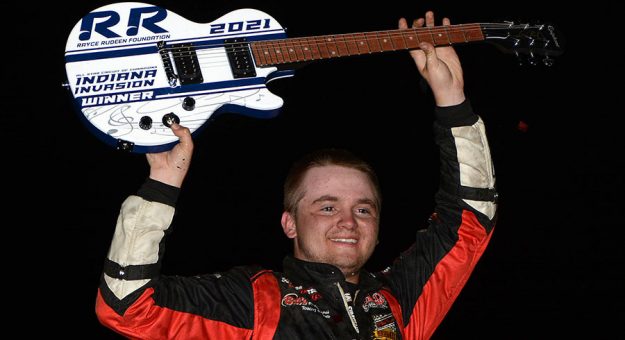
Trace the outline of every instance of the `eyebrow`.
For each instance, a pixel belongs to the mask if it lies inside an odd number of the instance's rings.
[[[324,195],[316,199],[312,202],[313,204],[321,202],[330,201],[334,202],[338,201],[338,198],[336,196]]]
[[[329,201],[332,202],[336,202],[339,200],[338,197],[329,195],[324,195],[311,202],[314,204],[316,203]],[[357,204],[366,204],[370,205],[374,207],[378,207],[377,206],[373,200],[366,198],[362,198],[357,200]]]

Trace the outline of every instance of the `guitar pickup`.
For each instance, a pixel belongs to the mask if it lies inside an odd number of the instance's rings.
[[[180,85],[197,84],[203,82],[203,78],[194,46],[190,43],[177,44],[167,45],[162,41],[157,44],[168,81],[172,87],[176,86],[180,81]]]
[[[255,77],[256,73],[249,46],[245,38],[235,38],[231,39],[225,39],[224,44],[234,79],[239,78]]]

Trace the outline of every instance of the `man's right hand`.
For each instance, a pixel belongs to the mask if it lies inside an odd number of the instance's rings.
[[[190,165],[193,149],[193,141],[189,129],[175,123],[171,125],[172,132],[179,138],[179,143],[174,146],[171,150],[159,153],[150,153],[146,154],[147,159],[150,166],[150,178],[154,180],[162,182],[166,184],[180,188],[187,173]]]

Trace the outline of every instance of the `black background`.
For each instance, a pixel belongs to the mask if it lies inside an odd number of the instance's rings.
[[[483,43],[456,47],[465,70],[466,94],[487,125],[500,193],[499,220],[490,245],[461,294],[435,334],[436,339],[476,338],[537,339],[567,336],[608,339],[625,338],[622,215],[623,170],[620,161],[624,139],[618,122],[622,113],[621,86],[607,84],[621,81],[623,54],[614,52],[612,36],[619,31],[609,17],[617,6],[594,3],[590,9],[535,0],[492,3],[482,0],[460,3],[449,1],[380,2],[340,1],[151,1],[197,23],[207,23],[237,8],[252,7],[268,13],[286,28],[289,37],[394,29],[401,15],[411,20],[430,9],[456,23],[515,21],[554,23],[567,47],[551,68],[518,66],[515,58]],[[432,103],[407,52],[346,58],[310,64],[298,70],[293,78],[276,80],[267,87],[286,101],[280,115],[267,121],[235,115],[221,115],[197,137],[193,165],[183,188],[162,271],[168,274],[190,275],[223,270],[238,264],[258,263],[277,270],[291,245],[280,229],[281,184],[290,163],[304,152],[323,146],[346,147],[368,159],[380,173],[384,200],[380,236],[381,242],[367,268],[380,270],[410,243],[415,229],[424,225],[432,209],[438,174],[437,153],[431,137]],[[121,202],[139,187],[149,172],[144,155],[119,153],[100,142],[82,125],[72,107],[69,93],[60,86],[65,77],[63,56],[69,31],[85,14],[109,2],[87,0],[73,5],[51,4],[16,10],[17,25],[3,23],[6,33],[17,33],[16,52],[3,65],[5,111],[3,134],[9,152],[4,165],[10,203],[6,218],[11,231],[22,231],[7,240],[7,262],[17,267],[9,281],[25,292],[10,296],[19,319],[29,319],[36,325],[23,331],[67,338],[108,339],[117,337],[98,323],[94,311],[95,294]],[[526,133],[517,128],[520,121],[529,124]]]

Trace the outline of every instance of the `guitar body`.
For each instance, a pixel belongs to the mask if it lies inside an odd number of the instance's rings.
[[[292,76],[292,71],[277,71],[277,67],[257,67],[246,48],[241,48],[241,42],[285,38],[285,30],[270,16],[255,9],[242,9],[231,12],[209,23],[200,24],[189,21],[171,11],[144,3],[126,2],[100,7],[82,18],[71,31],[66,46],[65,55],[67,82],[77,112],[92,133],[107,144],[121,150],[140,153],[165,151],[173,147],[178,139],[170,130],[169,125],[173,120],[197,133],[211,117],[221,112],[237,113],[260,118],[275,117],[284,101],[266,88],[266,82],[279,77]]]

